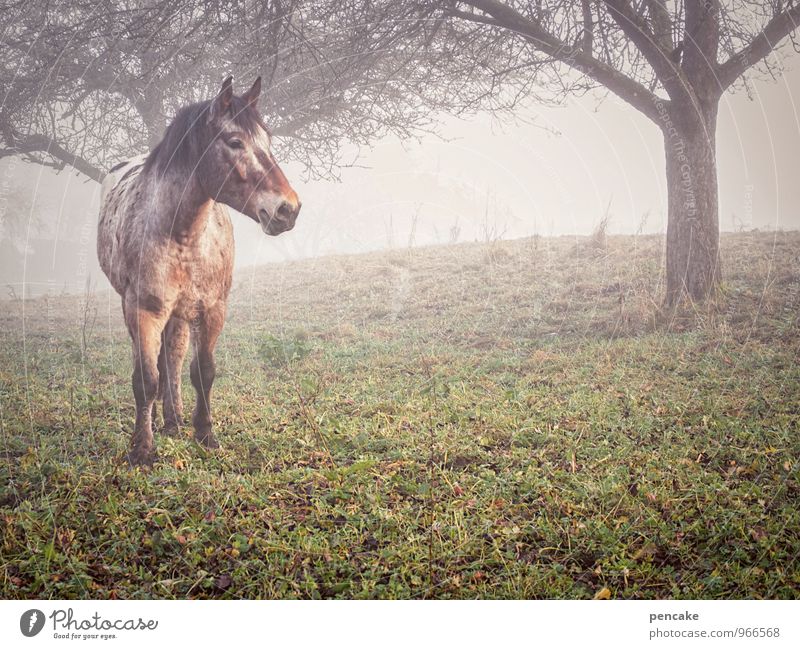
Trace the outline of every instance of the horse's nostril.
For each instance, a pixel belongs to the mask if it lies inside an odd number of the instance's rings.
[[[296,208],[289,203],[285,201],[282,202],[277,211],[278,217],[284,219],[289,219],[295,217],[297,212]]]

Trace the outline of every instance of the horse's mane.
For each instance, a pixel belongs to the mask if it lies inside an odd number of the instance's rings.
[[[207,100],[181,108],[167,128],[161,140],[152,150],[145,161],[145,169],[153,168],[163,171],[168,168],[185,168],[194,169],[211,141],[217,134],[212,124],[208,124],[208,114],[213,100]],[[250,135],[255,135],[260,128],[267,130],[257,110],[250,105],[241,97],[233,96],[231,100],[230,111],[237,126]]]

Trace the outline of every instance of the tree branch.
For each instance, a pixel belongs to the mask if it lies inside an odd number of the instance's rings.
[[[769,55],[782,40],[798,28],[800,21],[800,5],[795,5],[774,16],[762,31],[752,40],[750,44],[732,56],[724,63],[718,66],[715,75],[721,91],[724,91],[751,67]]]
[[[462,11],[448,6],[444,11],[448,17],[454,17],[464,19],[473,22],[490,25],[496,27],[501,26],[497,21],[487,16]]]
[[[591,56],[593,53],[593,39],[594,23],[591,8],[590,0],[581,0],[582,17],[583,23],[582,46],[585,53]]]
[[[521,14],[515,9],[497,0],[464,0],[464,4],[469,5],[489,15],[502,27],[520,34],[540,51],[584,74],[604,86],[655,122],[660,124],[660,114],[657,108],[657,103],[668,104],[644,86],[607,64],[578,48],[565,43],[542,27],[538,22]],[[474,22],[484,22],[479,15]]]
[[[699,91],[705,87],[713,87],[713,79],[717,62],[720,32],[720,0],[692,0],[685,2],[685,32],[683,42],[683,68],[687,77],[691,80],[693,87]],[[719,96],[715,96],[710,99],[715,102]]]
[[[653,27],[653,34],[656,40],[663,49],[670,52],[674,49],[674,44],[672,38],[673,23],[666,5],[665,0],[646,0],[647,5]]]
[[[671,50],[664,49],[657,39],[646,20],[634,10],[628,0],[604,0],[614,21],[643,55],[652,68],[658,79],[671,97],[693,101],[692,90],[680,67],[671,58]]]
[[[79,156],[69,152],[54,140],[46,136],[35,134],[24,138],[15,137],[11,147],[0,149],[0,158],[15,155],[28,155],[36,153],[43,153],[61,161],[64,166],[68,165],[99,183],[103,181],[106,173]]]

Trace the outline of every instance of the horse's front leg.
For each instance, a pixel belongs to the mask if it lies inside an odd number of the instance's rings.
[[[197,394],[197,401],[193,416],[193,423],[195,430],[195,439],[208,448],[220,447],[212,432],[212,424],[210,398],[210,394],[215,376],[215,370],[214,351],[216,342],[224,324],[225,312],[225,306],[220,302],[212,308],[203,313],[192,328],[192,337],[194,353],[190,368],[191,380]]]
[[[189,341],[189,325],[185,321],[173,316],[166,325],[163,336],[163,341],[159,363],[159,367],[165,429],[166,434],[174,434],[178,432],[183,424],[183,404],[181,396],[181,370]]]
[[[132,448],[128,455],[129,462],[133,465],[150,465],[154,458],[154,450],[152,424],[152,413],[159,386],[158,358],[161,345],[161,333],[165,324],[165,318],[161,315],[140,307],[136,298],[126,300],[124,312],[127,326],[133,342],[133,367],[132,384],[136,406],[136,417],[132,440]]]

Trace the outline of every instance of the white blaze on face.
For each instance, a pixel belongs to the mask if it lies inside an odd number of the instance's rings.
[[[268,133],[263,127],[259,126],[257,132],[254,137],[254,146],[258,149],[269,155],[271,146],[271,139]]]

